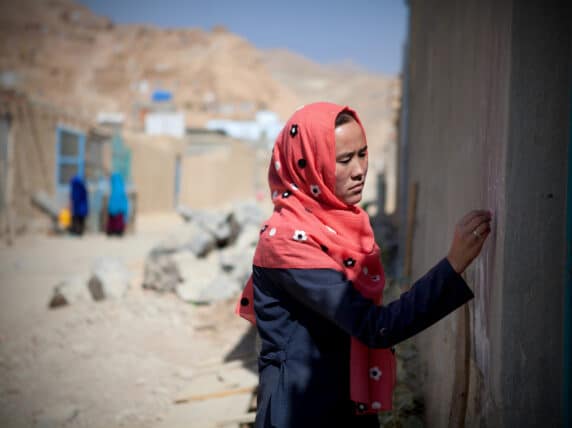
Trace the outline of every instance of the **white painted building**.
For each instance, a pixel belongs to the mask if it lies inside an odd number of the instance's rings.
[[[233,138],[254,142],[265,141],[271,146],[282,129],[284,125],[273,111],[260,111],[256,113],[255,120],[251,121],[244,121],[221,119],[214,119],[207,122],[206,128],[212,130],[218,130],[223,131],[228,135]]]

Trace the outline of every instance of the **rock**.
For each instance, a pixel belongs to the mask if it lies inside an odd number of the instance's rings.
[[[192,225],[192,233],[189,237],[184,247],[191,251],[195,255],[198,257],[205,257],[215,248],[217,244],[217,240],[215,236],[208,231],[203,229],[196,225]]]
[[[143,288],[155,290],[161,292],[170,292],[174,291],[181,280],[180,275],[172,255],[155,250],[152,250],[148,256],[145,263],[143,284]]]
[[[223,249],[219,253],[220,266],[222,271],[241,283],[245,283],[250,275],[252,270],[252,264],[255,248],[251,247],[241,248],[237,246]]]
[[[194,219],[201,228],[212,235],[215,239],[218,246],[222,247],[233,244],[240,231],[240,226],[236,221],[232,213],[226,213],[222,211],[202,211],[196,213]]]
[[[89,276],[85,275],[76,275],[66,279],[61,283],[56,285],[53,291],[53,295],[49,303],[49,308],[54,308],[72,304],[79,302],[87,302],[92,300],[92,298],[88,288]]]
[[[200,298],[202,290],[210,285],[212,281],[216,278],[219,273],[218,261],[216,255],[213,253],[206,258],[200,259],[196,257],[190,252],[181,252],[173,255],[181,281],[176,288],[176,294],[185,301],[190,302],[201,302]]]
[[[237,240],[235,246],[241,249],[250,248],[255,248],[259,240],[260,234],[260,228],[258,225],[246,224],[241,230]]]
[[[260,231],[257,226],[247,225],[241,233],[233,246],[222,249],[219,253],[220,266],[222,270],[240,283],[244,284],[248,279],[252,270],[252,263],[257,242],[258,242]]]
[[[242,288],[238,280],[228,275],[220,274],[206,287],[201,292],[198,301],[208,303],[216,301],[228,299],[236,295]]]
[[[194,213],[194,211],[188,207],[183,205],[178,205],[176,209],[176,210],[186,222],[188,222],[192,221]]]
[[[234,217],[237,222],[242,229],[249,225],[256,227],[258,229],[263,219],[264,214],[259,206],[255,202],[251,201],[245,202],[239,202],[233,206],[233,211]]]
[[[130,274],[124,265],[116,259],[107,257],[96,260],[92,269],[92,275],[89,281],[89,289],[94,300],[113,299],[120,299],[125,295],[129,287]]]

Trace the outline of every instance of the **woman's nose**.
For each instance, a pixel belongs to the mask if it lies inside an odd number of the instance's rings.
[[[353,178],[360,181],[365,173],[367,165],[367,161],[365,161],[360,159],[355,161],[355,163],[352,170],[352,178]]]

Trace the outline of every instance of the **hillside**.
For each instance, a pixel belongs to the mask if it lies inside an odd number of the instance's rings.
[[[14,0],[0,3],[0,69],[5,77],[10,74],[18,87],[60,105],[94,113],[102,110],[132,112],[135,104],[147,102],[151,90],[159,88],[173,91],[176,105],[186,110],[190,122],[197,125],[222,112],[229,117],[249,117],[259,108],[269,108],[276,111],[282,116],[287,116],[298,104],[295,95],[274,80],[264,65],[259,52],[245,40],[220,28],[207,32],[198,29],[168,30],[148,26],[116,25],[106,18],[95,15],[86,8],[69,0]]]
[[[287,51],[260,51],[244,39],[218,26],[209,32],[198,29],[164,29],[140,25],[117,25],[107,18],[96,15],[85,7],[70,0],[9,0],[0,3],[0,69],[3,81],[59,105],[93,114],[102,111],[122,111],[128,114],[128,120],[134,118],[136,107],[147,102],[153,89],[173,90],[175,105],[187,112],[187,122],[198,127],[211,117],[250,118],[256,110],[263,108],[274,110],[285,120],[299,104],[317,100],[329,100],[354,106],[360,113],[368,128],[391,117],[390,104],[396,78],[373,75],[346,67],[323,66]]]

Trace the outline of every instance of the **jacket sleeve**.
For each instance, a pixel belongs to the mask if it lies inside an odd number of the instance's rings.
[[[334,323],[347,333],[372,348],[388,348],[410,337],[432,325],[474,297],[473,293],[460,275],[455,272],[445,257],[397,300],[386,305],[380,306],[365,298],[357,291],[341,272],[331,269],[272,269],[255,267],[254,274],[255,284],[258,277],[263,276],[275,286],[283,288],[285,292],[304,305]]]

